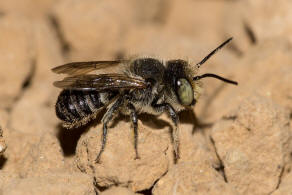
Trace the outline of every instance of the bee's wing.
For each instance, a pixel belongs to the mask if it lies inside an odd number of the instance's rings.
[[[77,75],[85,74],[92,71],[104,68],[110,67],[121,64],[121,63],[127,61],[125,60],[116,60],[112,61],[97,61],[79,62],[75,62],[69,63],[53,68],[52,71],[58,74],[60,74]]]
[[[54,86],[65,89],[82,90],[95,90],[99,91],[106,90],[130,89],[132,89],[147,88],[147,83],[142,79],[130,77],[126,75],[122,74],[101,74],[97,75],[93,74],[88,74],[86,75],[78,75],[64,78],[62,81],[58,81],[54,82]]]

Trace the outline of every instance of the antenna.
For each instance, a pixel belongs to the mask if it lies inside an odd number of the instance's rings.
[[[235,85],[237,85],[239,84],[235,81],[230,80],[222,77],[218,75],[209,73],[207,73],[205,74],[193,77],[193,80],[199,80],[203,78],[210,77],[212,77],[227,83]]]
[[[233,39],[232,37],[228,39],[224,42],[211,52],[202,60],[198,63],[196,65],[199,69],[202,64],[203,64],[212,56],[219,50],[232,40]]]

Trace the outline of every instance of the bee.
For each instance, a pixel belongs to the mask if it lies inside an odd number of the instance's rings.
[[[172,136],[174,148],[175,158],[179,159],[178,112],[182,110],[189,109],[196,104],[199,95],[200,79],[208,77],[212,77],[231,84],[237,85],[237,82],[209,73],[195,76],[201,65],[205,63],[208,59],[229,42],[233,39],[229,38],[204,58],[198,63],[193,65],[184,60],[179,59],[171,60],[164,62],[158,59],[152,58],[139,58],[124,60],[102,61],[76,62],[66,64],[53,68],[52,71],[58,74],[62,73],[69,75],[62,80],[54,82],[54,86],[63,89],[58,98],[55,107],[57,117],[62,121],[65,128],[75,128],[86,124],[95,118],[100,109],[107,108],[102,120],[103,125],[102,144],[96,159],[97,164],[100,161],[101,155],[105,148],[109,122],[119,113],[129,116],[132,124],[134,139],[135,159],[140,159],[137,147],[138,141],[138,113],[147,113],[159,115],[166,111],[171,119],[173,126]],[[90,72],[112,66],[120,66],[123,68],[121,72],[116,72],[105,74],[93,74]]]

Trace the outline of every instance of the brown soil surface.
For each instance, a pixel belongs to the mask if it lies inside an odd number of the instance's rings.
[[[292,13],[292,2],[287,0],[236,0],[151,0],[147,1],[123,0],[21,0],[0,1],[0,174],[0,194],[100,194],[104,195],[119,194],[153,194],[157,195],[172,194],[292,194],[292,157]],[[155,116],[144,114],[139,115],[138,128],[139,135],[138,144],[140,159],[135,159],[135,151],[133,145],[133,133],[128,117],[118,116],[110,127],[107,145],[99,163],[94,162],[100,148],[102,129],[101,119],[103,112],[98,115],[95,121],[84,127],[70,130],[64,129],[55,114],[55,103],[60,91],[51,84],[56,80],[62,79],[63,75],[57,75],[51,72],[51,68],[70,61],[111,60],[135,55],[154,56],[163,59],[173,59],[182,58],[194,65],[229,37],[234,37],[233,41],[204,64],[200,69],[200,73],[214,73],[238,81],[238,86],[229,85],[214,79],[204,79],[201,95],[194,109],[182,111],[179,116],[180,159],[175,163],[171,135],[172,124],[166,114]]]

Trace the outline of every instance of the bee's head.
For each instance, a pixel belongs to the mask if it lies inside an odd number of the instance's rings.
[[[168,87],[170,91],[175,94],[177,100],[180,105],[184,106],[190,106],[195,104],[196,100],[195,100],[193,83],[191,75],[191,71],[187,68],[188,66],[188,62],[183,60],[178,59],[180,60],[171,60],[166,62],[166,69],[164,77],[165,81],[165,83],[170,87]]]
[[[182,60],[178,59],[179,60],[170,60],[166,62],[166,69],[164,77],[164,81],[168,87],[168,91],[175,95],[178,103],[182,106],[187,107],[185,106],[190,106],[195,104],[198,97],[198,87],[199,89],[198,83],[200,79],[207,77],[212,77],[228,83],[237,85],[237,82],[224,78],[215,74],[209,73],[197,76],[194,76],[194,71],[190,67],[187,61]],[[225,45],[232,40],[232,37],[223,43],[214,50],[209,54],[200,62],[196,66],[197,69],[209,59],[213,55],[220,49]]]

